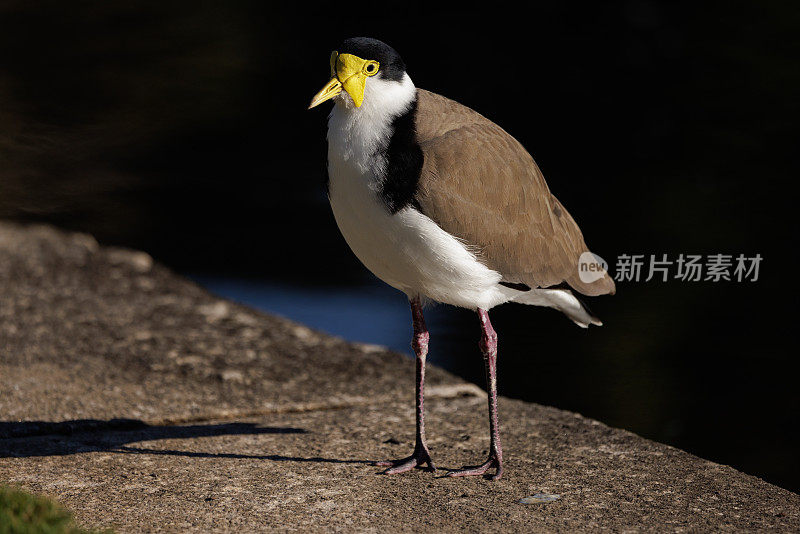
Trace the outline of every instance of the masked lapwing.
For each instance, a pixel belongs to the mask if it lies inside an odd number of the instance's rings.
[[[427,465],[433,471],[435,467],[426,444],[423,401],[425,365],[429,336],[423,317],[423,304],[431,300],[477,311],[481,330],[480,349],[485,360],[489,406],[490,446],[488,461],[477,467],[449,472],[450,476],[481,475],[494,468],[493,480],[501,477],[503,469],[497,410],[496,372],[497,338],[487,310],[508,301],[557,308],[581,327],[601,324],[573,293],[593,296],[615,293],[614,282],[598,262],[590,265],[592,273],[584,277],[578,266],[589,253],[580,230],[570,214],[551,193],[537,165],[524,147],[502,128],[471,109],[444,97],[415,87],[398,52],[382,42],[371,38],[353,38],[345,40],[330,57],[331,79],[312,100],[309,109],[331,99],[335,102],[328,121],[328,193],[334,217],[347,243],[361,262],[381,280],[405,293],[410,301],[414,332],[412,346],[416,355],[416,446],[410,457],[377,464],[387,466],[385,474],[396,474]]]

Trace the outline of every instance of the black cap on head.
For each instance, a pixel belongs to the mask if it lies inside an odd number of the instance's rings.
[[[393,48],[379,40],[365,37],[353,37],[345,40],[336,51],[341,54],[345,53],[354,55],[366,60],[374,60],[380,62],[380,69],[377,76],[387,80],[401,81],[406,70],[403,60]]]

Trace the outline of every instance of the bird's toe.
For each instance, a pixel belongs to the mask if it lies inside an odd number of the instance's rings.
[[[492,480],[497,480],[501,478],[502,474],[502,463],[496,458],[492,457],[483,464],[449,472],[446,476],[449,477],[476,476],[484,475],[492,468],[496,468],[496,472],[488,478]]]

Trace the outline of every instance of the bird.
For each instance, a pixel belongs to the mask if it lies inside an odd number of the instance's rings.
[[[489,317],[489,310],[501,304],[511,302],[554,308],[582,327],[602,324],[574,293],[590,297],[615,293],[615,284],[598,257],[590,254],[577,223],[550,191],[541,171],[525,148],[501,127],[465,105],[415,86],[400,55],[383,41],[366,37],[346,38],[330,55],[330,81],[312,98],[309,109],[332,99],[327,132],[328,197],[335,220],[351,251],[377,278],[408,295],[413,329],[412,345],[416,364],[416,443],[410,457],[379,462],[386,474],[398,474],[417,468],[436,471],[425,434],[424,381],[430,335],[425,325],[423,307],[433,301],[476,311],[481,331],[479,345],[486,371],[490,443],[488,458],[483,464],[447,472],[447,476],[482,475],[495,481],[503,475],[503,454],[500,438],[496,373],[498,338]],[[583,276],[587,253],[593,276]]]

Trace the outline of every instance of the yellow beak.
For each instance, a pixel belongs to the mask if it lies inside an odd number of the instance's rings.
[[[335,51],[331,57],[331,69],[333,77],[313,98],[308,109],[312,108],[338,95],[344,90],[350,95],[356,107],[360,107],[363,102],[366,83],[366,78],[377,73],[379,66],[378,62],[363,59],[351,54],[337,54]]]
[[[308,108],[309,109],[313,108],[326,101],[338,95],[342,92],[342,83],[334,76],[313,98]]]

